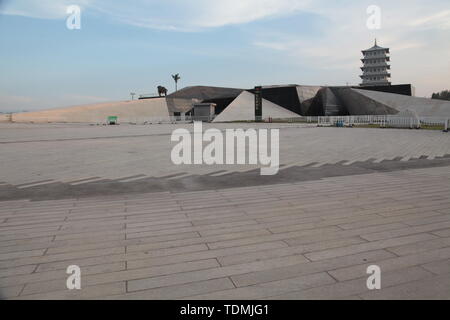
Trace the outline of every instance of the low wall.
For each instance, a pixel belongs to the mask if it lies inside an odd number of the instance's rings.
[[[12,122],[22,122],[45,123],[53,122],[58,123],[106,123],[108,116],[118,116],[118,123],[132,123],[143,122],[147,119],[162,117],[169,117],[169,113],[165,97],[156,99],[128,101],[97,104],[79,106],[39,111],[12,114]]]
[[[9,114],[0,114],[0,122],[11,122],[11,115]]]

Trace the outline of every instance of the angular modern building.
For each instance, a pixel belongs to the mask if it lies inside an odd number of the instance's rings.
[[[361,77],[362,81],[361,86],[377,86],[386,85],[386,86],[391,84],[389,80],[391,76],[390,71],[390,59],[389,55],[390,51],[389,48],[384,48],[377,45],[377,41],[375,38],[375,44],[372,48],[362,51],[363,55],[363,59],[360,60],[363,62],[363,67],[361,67],[362,73]]]
[[[384,92],[383,87],[395,91],[404,88],[393,85],[380,86],[348,87],[312,86],[289,84],[291,85],[262,86],[262,114],[264,119],[290,119],[305,116],[379,115],[414,114],[418,116],[429,117],[450,118],[450,101],[413,97],[407,94]],[[141,123],[170,120],[174,117],[183,119],[185,115],[192,115],[193,105],[200,103],[215,104],[215,122],[244,121],[254,120],[254,89],[247,89],[225,88],[205,86],[187,87],[165,97],[131,101],[123,101],[14,114],[7,119],[0,118],[0,121],[25,122],[54,122],[105,123],[108,116],[117,116],[120,123]]]

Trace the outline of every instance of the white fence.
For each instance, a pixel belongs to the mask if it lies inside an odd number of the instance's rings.
[[[318,126],[346,126],[373,125],[388,128],[420,128],[424,126],[441,126],[447,131],[450,124],[448,118],[428,117],[408,117],[392,115],[361,115],[359,116],[330,116],[318,117],[317,122]]]
[[[166,117],[140,118],[135,120],[135,121],[128,119],[120,121],[120,117],[118,123],[145,124],[156,124],[179,123],[190,123],[194,121],[212,122],[215,118],[215,116],[189,116],[186,115],[182,116],[170,116]],[[263,118],[261,122],[288,122],[286,123],[302,122],[317,123],[319,117],[303,117],[299,116],[295,118]],[[235,121],[238,122],[254,122],[250,120],[243,120],[241,121]]]
[[[299,122],[315,124],[319,126],[344,126],[348,127],[355,126],[374,126],[384,128],[420,128],[426,126],[437,126],[447,130],[450,125],[450,120],[446,118],[430,117],[408,117],[392,115],[360,115],[358,116],[324,116],[316,117],[312,116],[284,119],[263,119],[264,122],[282,122],[295,123]],[[211,122],[215,117],[185,116],[172,116],[162,117],[144,118],[140,117],[135,120],[129,118],[123,121],[119,118],[119,123],[144,124],[151,124],[190,123],[194,121],[200,121]]]

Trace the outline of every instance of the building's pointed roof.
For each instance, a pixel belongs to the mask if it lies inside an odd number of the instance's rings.
[[[374,51],[381,50],[388,50],[388,48],[381,47],[377,45],[377,39],[375,39],[375,41],[374,46],[369,49],[361,51],[364,52]]]
[[[239,121],[243,120],[247,121],[251,121],[255,119],[254,103],[255,99],[255,95],[252,93],[247,91],[243,91],[226,109],[215,118],[213,122],[224,122]],[[284,119],[299,118],[299,115],[281,106],[262,98],[262,115],[264,119],[270,118],[277,119]]]

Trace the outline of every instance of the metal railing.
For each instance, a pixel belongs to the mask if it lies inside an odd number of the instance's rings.
[[[151,98],[159,97],[159,94],[157,93],[149,93],[147,94],[140,94],[138,97],[138,99],[142,99]]]
[[[437,127],[441,127],[445,130],[448,130],[449,125],[449,118],[437,117],[414,117],[391,115],[360,115],[358,116],[326,116],[318,117],[317,122],[318,126],[365,126],[363,125],[372,126],[377,126],[385,128],[421,128],[425,126]]]
[[[129,124],[164,124],[187,123],[191,123],[194,121],[212,122],[217,115],[211,116],[206,116],[176,115],[178,116],[154,117],[148,118],[140,117],[135,119],[131,119],[127,117],[126,119],[118,119],[118,123]],[[295,123],[307,123],[316,124],[319,117],[305,117],[297,116],[299,117],[287,118],[276,118],[266,117],[260,121],[268,123],[272,122]],[[226,122],[254,122],[254,120],[237,120],[235,121],[223,121]]]

